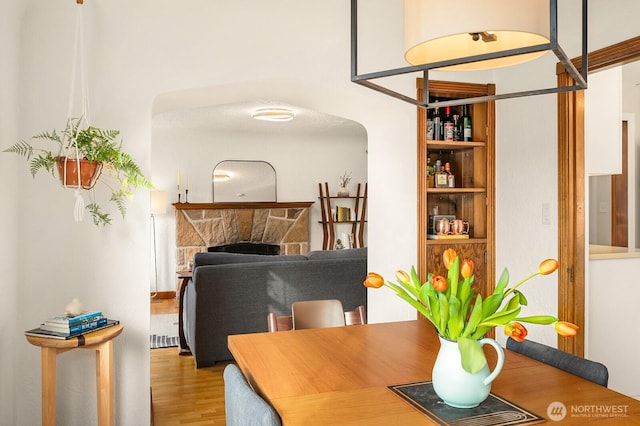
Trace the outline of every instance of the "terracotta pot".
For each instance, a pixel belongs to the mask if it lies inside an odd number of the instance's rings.
[[[78,174],[77,167],[79,161],[80,167],[80,186],[84,189],[91,189],[95,184],[101,172],[103,166],[102,162],[91,161],[83,159],[68,158],[64,157],[57,157],[56,162],[59,176],[61,181],[64,186],[74,187],[78,187]],[[66,176],[65,173],[65,167],[66,169]]]

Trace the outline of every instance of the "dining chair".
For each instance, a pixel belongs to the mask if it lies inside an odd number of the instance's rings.
[[[293,328],[292,316],[278,315],[272,312],[268,314],[267,319],[268,331],[271,332],[285,331],[292,330]]]
[[[316,328],[320,328],[344,326],[346,325],[344,312],[342,304],[338,299],[329,299],[327,300],[316,300],[300,301],[292,303],[292,310],[293,330]]]
[[[292,316],[280,315],[272,312],[267,315],[268,332],[288,331],[293,329],[293,321]],[[366,308],[362,305],[353,310],[344,312],[345,320],[345,325],[349,326],[352,325],[356,325],[367,324]]]
[[[234,364],[228,364],[223,371],[226,424],[228,426],[281,426],[281,421],[275,409],[270,405],[256,393],[254,391],[246,380],[240,369]]]
[[[506,345],[507,349],[514,351],[547,364],[606,387],[608,384],[608,369],[604,364],[586,359],[534,341],[526,340],[520,343],[509,337]]]
[[[367,320],[366,309],[363,305],[359,305],[355,310],[345,312],[345,323],[348,327],[348,325],[356,325],[367,324]]]

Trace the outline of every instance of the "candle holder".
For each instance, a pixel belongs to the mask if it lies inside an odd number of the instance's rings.
[[[189,190],[187,189],[185,189],[185,203],[188,203],[188,194]]]
[[[177,203],[180,204],[181,202],[181,193],[178,193],[178,199]]]

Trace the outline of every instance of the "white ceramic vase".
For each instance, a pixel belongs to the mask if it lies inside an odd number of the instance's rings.
[[[456,341],[450,341],[439,336],[441,345],[432,372],[432,381],[435,393],[448,405],[458,408],[472,408],[477,406],[489,396],[492,382],[501,371],[504,361],[504,353],[502,348],[494,339],[486,338],[478,340],[481,345],[489,344],[494,347],[498,356],[496,366],[492,372],[486,364],[478,373],[472,374],[465,371],[462,366],[460,353]]]

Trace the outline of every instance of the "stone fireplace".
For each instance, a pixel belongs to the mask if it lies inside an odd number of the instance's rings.
[[[264,202],[254,202],[252,203],[173,203],[176,210],[176,270],[185,270],[196,252],[206,252],[208,247],[239,243],[265,243],[280,245],[280,255],[305,254],[309,251],[309,209],[313,202],[294,202],[290,203]]]

